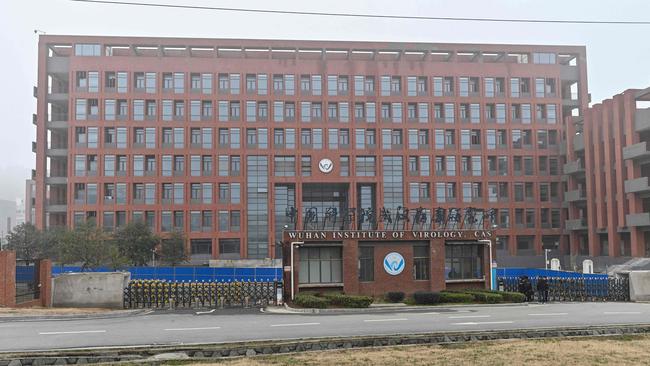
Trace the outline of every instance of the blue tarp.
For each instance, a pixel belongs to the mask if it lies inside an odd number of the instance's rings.
[[[128,267],[123,270],[131,273],[131,279],[142,280],[150,280],[155,279],[169,281],[216,281],[220,282],[241,281],[282,281],[282,268],[228,268],[206,267]],[[53,276],[68,272],[80,272],[82,268],[74,266],[52,266],[52,272]],[[91,270],[86,270],[86,272],[109,272],[114,270],[105,267],[102,267]]]

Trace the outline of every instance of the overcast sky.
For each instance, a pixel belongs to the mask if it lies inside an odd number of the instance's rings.
[[[31,143],[35,138],[35,127],[31,122],[31,115],[36,109],[31,87],[36,84],[37,64],[37,39],[34,28],[50,34],[152,36],[220,38],[266,38],[291,39],[495,43],[586,45],[590,93],[594,103],[629,88],[642,88],[650,86],[650,26],[572,25],[461,22],[416,20],[395,20],[239,13],[215,11],[170,9],[81,3],[67,0],[0,0],[0,126],[0,199],[24,198],[24,183],[34,165],[34,155],[31,151]],[[444,0],[355,0],[300,1],[278,0],[146,0],[150,2],[262,9],[457,17],[617,20],[650,20],[650,0],[603,1],[599,0],[478,0],[474,1]]]

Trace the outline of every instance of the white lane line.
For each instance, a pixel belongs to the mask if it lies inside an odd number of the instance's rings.
[[[405,321],[409,319],[405,318],[391,318],[389,319],[366,319],[362,321],[367,322],[381,322],[398,321]]]
[[[417,313],[415,314],[422,315],[438,315],[441,313],[437,312],[426,312],[424,313]]]
[[[316,325],[320,325],[320,323],[314,322],[310,323],[302,323],[284,324],[273,324],[269,326],[274,327],[283,327],[300,326],[305,326]]]
[[[617,315],[634,314],[641,314],[641,312],[631,312],[619,311],[616,311],[612,312],[605,312],[602,314],[609,315]]]
[[[472,318],[485,318],[492,317],[489,315],[468,315],[466,316],[451,316],[447,318],[451,319],[455,319]]]
[[[529,314],[526,315],[530,316],[561,316],[568,315],[568,313],[533,313]]]
[[[211,309],[213,310],[206,311],[202,311],[196,312],[196,315],[209,314],[210,314],[216,311],[216,309]]]
[[[456,323],[452,323],[452,325],[474,325],[493,324],[510,324],[514,322],[512,321],[493,321],[489,322],[468,322]]]
[[[47,332],[39,332],[39,335],[52,335],[71,334],[78,334],[99,333],[106,333],[106,330],[86,330],[84,331],[67,331]]]
[[[213,330],[222,328],[220,327],[199,327],[197,328],[172,328],[164,329],[164,331],[185,331],[204,330]]]

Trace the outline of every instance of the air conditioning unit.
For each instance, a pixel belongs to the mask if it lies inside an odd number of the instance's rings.
[[[111,196],[105,196],[105,200],[111,200],[114,198]]]

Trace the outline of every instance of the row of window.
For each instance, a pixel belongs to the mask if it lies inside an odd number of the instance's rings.
[[[73,197],[75,205],[92,205],[100,203],[105,205],[140,204],[151,205],[159,203],[165,205],[204,204],[241,204],[241,183],[216,183],[217,195],[216,201],[213,192],[216,186],[212,183],[131,183],[75,183]],[[431,193],[435,193],[435,203],[454,203],[458,201],[466,203],[478,202],[501,203],[507,203],[511,201],[515,203],[536,202],[560,202],[561,198],[560,182],[486,182],[410,182],[408,186],[408,202],[425,204],[432,202]],[[280,166],[280,173],[284,173],[288,170]],[[102,187],[101,193],[97,190]],[[130,196],[128,191],[130,187]]]
[[[184,177],[188,174],[193,177],[211,177],[215,174],[220,177],[241,176],[241,157],[237,155],[219,155],[215,157],[211,155],[113,155],[109,154],[103,155],[103,165],[99,166],[102,156],[78,154],[74,158],[74,176],[80,177],[87,176],[123,177],[127,176],[142,177],[146,176],[155,177]],[[526,176],[545,175],[556,176],[560,175],[560,158],[553,156],[520,156],[490,155],[486,157],[479,155],[438,155],[433,157],[433,167],[435,176],[482,176],[486,174],[490,176]],[[300,162],[300,176],[311,176],[312,168],[312,157],[308,155],[299,156],[287,155],[274,155],[272,171],[274,176],[296,176],[296,162]],[[408,175],[413,176],[431,176],[431,157],[428,155],[408,156]],[[372,177],[375,173],[375,156],[356,156],[354,159],[358,176],[360,166],[372,165]],[[349,168],[350,156],[342,156],[339,161],[340,176],[348,176],[350,172]],[[535,170],[535,159],[538,163]]]
[[[334,150],[350,148],[352,136],[354,149],[361,150],[377,148],[379,133],[381,138],[381,150],[421,149],[456,149],[457,143],[461,150],[504,149],[542,149],[557,148],[561,138],[561,132],[554,129],[438,129],[412,128],[406,129],[398,128],[386,129],[364,128],[349,129],[345,128],[274,128],[272,131],[273,147],[281,149],[296,149],[298,137],[301,149],[326,149]],[[102,147],[123,149],[132,148],[154,149],[158,148],[183,149],[187,147],[197,149],[211,149],[215,147],[231,149],[249,148],[260,149],[269,149],[269,128],[216,128],[218,144],[213,143],[215,130],[211,128],[189,128],[189,145],[186,136],[187,129],[182,127],[131,127],[75,127],[74,134],[75,148],[98,149],[103,139]],[[245,133],[245,144],[242,144],[242,133]],[[131,134],[130,145],[128,135],[130,129]]]
[[[268,94],[291,96],[296,94],[314,96],[326,95],[331,96],[346,96],[352,94],[356,96],[376,96],[378,88],[380,96],[415,96],[504,97],[506,92],[506,80],[508,80],[509,96],[514,98],[534,96],[538,98],[549,97],[557,97],[557,79],[548,77],[520,77],[434,76],[407,76],[385,75],[377,77],[369,75],[325,75],[266,74],[210,73],[162,72],[164,73],[146,72],[104,71],[103,76],[103,91],[120,93],[137,92],[151,93],[164,92],[179,94],[189,92],[209,95],[215,93],[213,78],[217,80],[218,93],[234,95],[245,94],[264,95]],[[101,87],[100,82],[100,71],[75,71],[75,92],[99,92]]]
[[[222,210],[215,211],[207,210],[183,212],[185,211],[167,211],[165,210],[160,212],[160,232],[170,232],[175,230],[192,232],[210,232],[214,231],[223,232],[240,232],[241,228],[241,212],[237,210],[226,211]],[[127,222],[127,211],[103,211],[101,217],[101,226],[104,230],[109,231],[125,226]],[[142,221],[152,228],[156,227],[156,211],[133,211],[131,221]],[[96,215],[96,211],[75,211],[73,214],[74,225],[89,221],[97,221]],[[187,217],[189,220],[189,225],[185,222]],[[216,223],[213,221],[216,217]]]
[[[445,103],[359,102],[352,105],[355,122],[375,123],[378,119],[384,122],[400,123],[404,122],[429,123],[431,117],[437,123],[454,123],[458,122],[477,124],[482,122],[503,124],[507,122],[507,111],[509,107],[511,123],[530,124],[534,121],[538,123],[556,124],[558,119],[556,104],[502,103]],[[189,100],[189,121],[212,121],[216,105],[217,121],[222,122],[235,121],[260,122],[268,120],[271,112],[273,122],[313,122],[326,121],[347,123],[352,120],[349,102],[331,102],[327,103],[308,101],[297,102],[275,101],[271,103],[262,101],[247,101],[243,104],[239,101],[233,101]],[[104,99],[103,119],[107,121],[123,120],[144,121],[186,121],[186,100],[171,100],[140,99],[132,100],[130,107],[127,99]],[[75,102],[75,120],[100,120],[100,100],[77,98]],[[52,120],[67,119],[66,114],[52,114]],[[376,112],[379,105],[379,116]],[[245,106],[245,117],[242,113]],[[129,119],[129,109],[132,113]]]
[[[193,204],[232,204],[236,205],[241,203],[241,183],[217,183],[215,188],[213,183],[167,183],[158,184],[150,183],[105,183],[101,184],[93,183],[75,183],[73,199],[75,204],[85,205],[90,204],[125,204],[129,202],[135,204],[150,204],[161,203],[167,205],[171,204],[180,205],[188,203]],[[214,197],[213,190],[218,189],[218,196]],[[131,188],[131,200],[126,189]],[[156,187],[160,190],[160,197],[157,196]],[[101,193],[97,190],[102,187]]]

